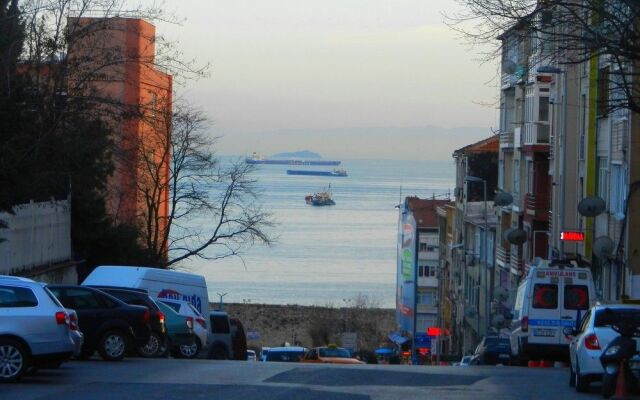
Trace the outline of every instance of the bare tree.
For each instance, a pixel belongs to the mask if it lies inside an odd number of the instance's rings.
[[[244,251],[256,243],[269,245],[274,241],[267,230],[274,225],[269,213],[263,210],[257,201],[259,194],[253,172],[255,167],[240,160],[223,161],[214,154],[216,139],[208,135],[208,122],[202,112],[184,104],[174,105],[174,112],[156,116],[157,127],[139,144],[137,160],[142,164],[137,167],[145,172],[146,179],[139,179],[137,188],[140,199],[147,206],[140,208],[145,213],[138,215],[144,243],[154,264],[165,267],[173,266],[180,262],[194,257],[211,260],[241,255]],[[165,149],[160,154],[156,149]]]
[[[598,80],[610,88],[611,95],[606,98],[606,104],[598,105],[610,111],[626,107],[636,113],[640,111],[640,89],[637,82],[640,75],[640,2],[635,0],[457,0],[463,11],[445,16],[447,23],[470,42],[493,45],[492,50],[484,54],[485,59],[497,57],[501,54],[501,42],[495,39],[515,27],[524,35],[526,40],[536,39],[544,48],[543,55],[546,63],[559,65],[578,64],[594,59],[605,59],[613,66]]]

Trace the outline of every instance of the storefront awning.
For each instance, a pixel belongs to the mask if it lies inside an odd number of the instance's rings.
[[[395,332],[390,334],[389,333],[388,337],[391,341],[398,345],[402,345],[403,344],[409,340],[409,338],[403,336],[399,333]]]

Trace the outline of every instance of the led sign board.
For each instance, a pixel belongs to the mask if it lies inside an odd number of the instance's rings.
[[[584,241],[585,236],[584,232],[574,231],[563,231],[562,233],[561,231],[560,239],[564,241],[568,241],[579,242]]]

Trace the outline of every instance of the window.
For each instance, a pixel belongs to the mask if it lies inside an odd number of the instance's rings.
[[[527,172],[527,193],[532,194],[534,194],[534,165],[532,160],[527,160],[526,164]]]
[[[422,252],[427,251],[427,243],[421,242],[419,245],[419,251]]]
[[[435,292],[430,291],[426,292],[418,292],[417,295],[417,302],[418,304],[427,305],[433,306],[437,304],[437,293]]]
[[[64,302],[65,307],[76,309],[91,309],[100,308],[101,304],[98,299],[93,292],[87,290],[75,289],[67,289],[64,298]]]
[[[541,122],[549,122],[549,97],[545,96],[541,96],[540,98],[539,96],[539,104],[538,121]]]
[[[0,308],[27,307],[36,307],[38,304],[37,298],[31,289],[22,287],[4,286],[0,286]]]
[[[556,309],[558,306],[558,286],[554,284],[534,284],[533,303],[533,308],[546,309]]]
[[[609,68],[607,67],[599,70],[598,78],[597,83],[597,116],[606,116],[609,106]]]
[[[565,285],[564,290],[564,308],[571,310],[587,310],[589,307],[589,301],[588,290],[587,286],[583,285]]]
[[[608,157],[597,157],[598,181],[598,196],[605,200],[609,199],[608,192],[609,188],[608,175]]]
[[[626,180],[626,169],[621,165],[611,165],[611,183],[609,207],[610,213],[620,218],[624,217],[627,189]]]
[[[520,192],[520,160],[514,159],[513,164],[513,193],[517,194],[518,193]]]
[[[591,312],[590,310],[586,312],[581,322],[579,330],[580,332],[584,332],[587,329],[591,314]]]
[[[218,334],[226,334],[230,333],[230,329],[227,316],[217,316],[213,315],[210,317],[212,329],[212,332]]]
[[[419,332],[426,332],[427,328],[432,327],[437,325],[437,317],[434,315],[417,314],[416,317],[416,331]]]
[[[172,309],[177,313],[179,313],[180,308],[180,304],[169,302],[167,302],[160,300],[161,302]]]

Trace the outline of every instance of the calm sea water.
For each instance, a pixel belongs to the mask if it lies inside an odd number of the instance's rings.
[[[414,195],[421,197],[440,196],[449,192],[454,185],[454,166],[452,162],[367,160],[343,160],[341,167],[348,171],[349,177],[286,176],[287,165],[261,165],[255,174],[263,193],[261,200],[264,208],[272,213],[278,224],[271,232],[279,238],[273,247],[256,246],[243,256],[244,263],[238,259],[226,259],[214,261],[192,261],[189,269],[205,276],[209,289],[210,301],[218,301],[220,294],[226,293],[224,302],[278,304],[325,305],[342,306],[358,295],[365,295],[379,306],[389,308],[395,307],[396,247],[398,211],[395,207],[403,196]],[[325,189],[330,184],[336,206],[315,207],[305,204],[304,195]],[[329,170],[333,167],[314,166],[305,169]]]

